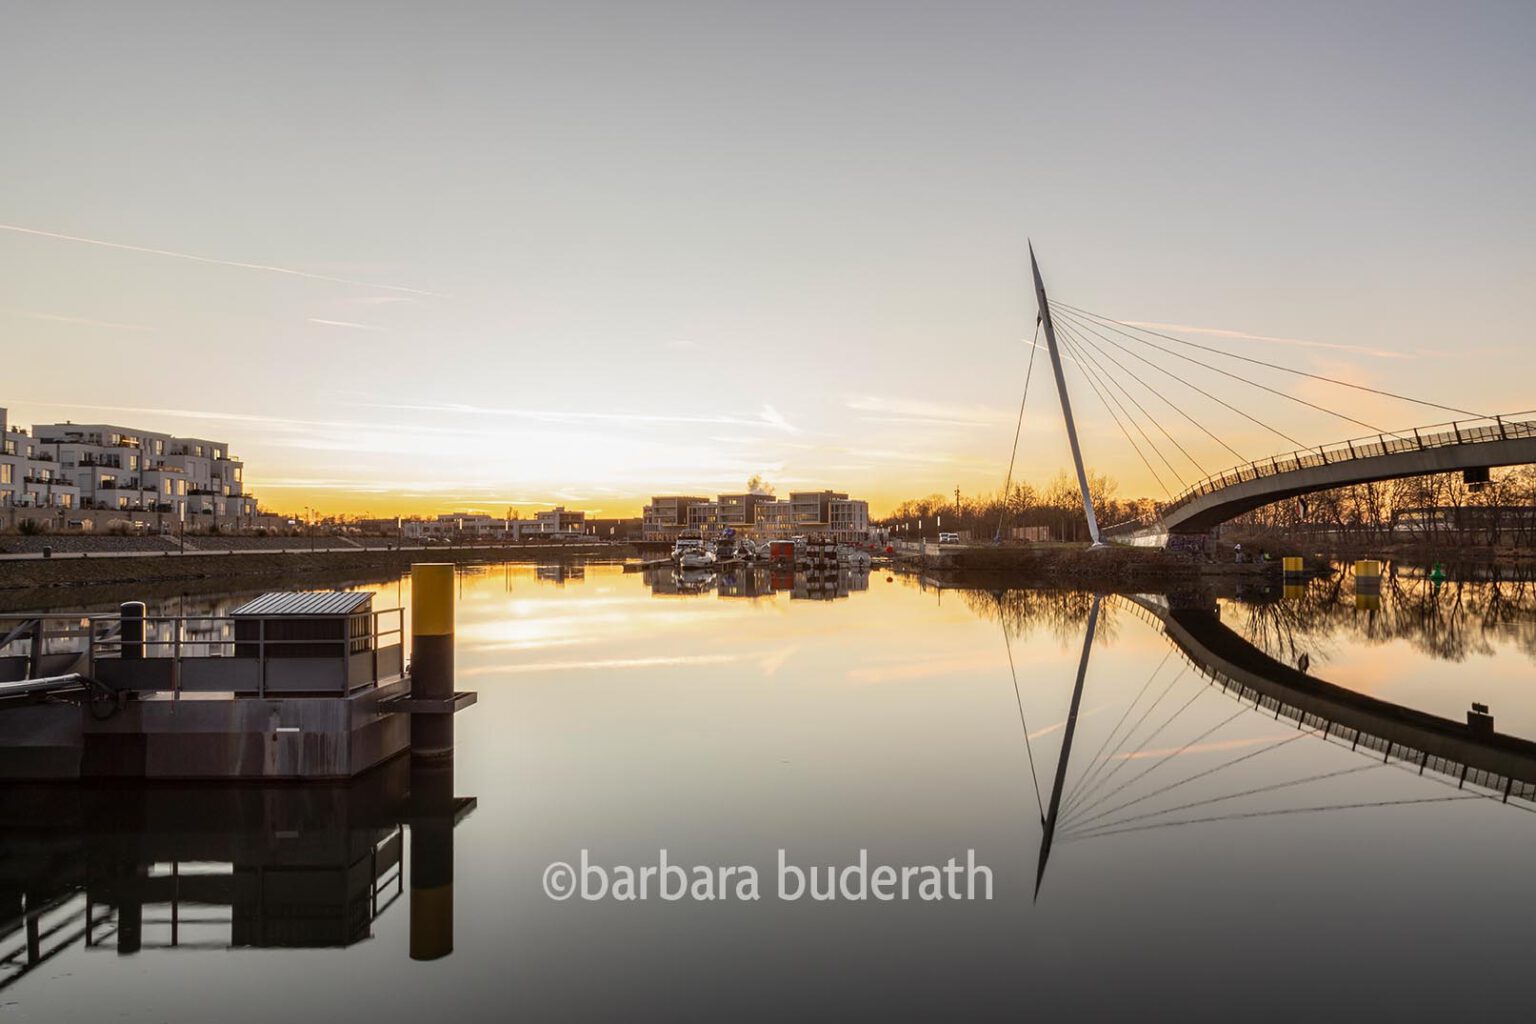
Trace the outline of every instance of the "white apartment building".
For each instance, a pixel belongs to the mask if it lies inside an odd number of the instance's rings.
[[[7,409],[0,408],[0,505],[14,508],[59,510],[61,517],[67,517],[69,511],[80,506],[80,492],[71,475],[63,473],[55,455],[43,447],[36,438],[23,429],[12,426],[9,422]]]
[[[5,438],[3,464],[13,467],[8,471],[0,468],[0,502],[17,506],[156,512],[194,521],[196,516],[251,518],[257,514],[257,498],[244,492],[242,462],[232,457],[224,442],[105,424],[48,424],[34,426],[30,434],[9,426],[6,411],[0,408],[0,422]]]

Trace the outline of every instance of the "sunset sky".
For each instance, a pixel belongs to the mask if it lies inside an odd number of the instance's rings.
[[[1173,326],[1191,340],[1481,412],[1536,408],[1536,347],[1529,321],[1536,274],[1536,5],[1411,3],[562,2],[540,3],[5,3],[0,65],[0,401],[15,422],[108,422],[228,440],[266,507],[381,514],[564,505],[634,515],[649,493],[738,491],[756,473],[780,489],[834,487],[870,498],[877,513],[901,497],[1001,486],[1035,323],[1026,241],[1032,239],[1054,297],[1125,320]],[[1156,494],[1152,480],[1091,394],[1075,390],[1086,457],[1130,494]],[[1069,464],[1057,400],[1038,364],[1021,446],[1020,474],[1040,482]],[[1295,393],[1393,428],[1448,419],[1446,413],[1343,396],[1313,382]],[[1242,396],[1312,444],[1362,432],[1268,397]],[[1211,415],[1223,438],[1256,458],[1286,447],[1241,420]],[[1209,443],[1194,451],[1219,470],[1234,462]]]

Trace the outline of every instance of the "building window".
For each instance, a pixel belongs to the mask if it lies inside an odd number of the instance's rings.
[[[13,476],[14,472],[13,464],[8,463],[0,464],[0,483],[7,484],[11,484],[15,481]]]

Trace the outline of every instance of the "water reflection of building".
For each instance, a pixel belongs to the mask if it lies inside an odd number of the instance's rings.
[[[827,600],[847,597],[854,591],[868,591],[870,574],[868,565],[844,565],[824,570],[793,571],[785,568],[751,565],[733,566],[717,570],[680,570],[665,565],[646,568],[641,575],[645,583],[656,595],[695,595],[715,590],[720,598],[741,599],[769,598],[779,593],[788,593],[791,599]]]
[[[866,565],[854,565],[844,564],[836,568],[812,569],[797,573],[791,593],[793,599],[830,600],[848,597],[853,591],[868,591],[870,568]]]
[[[536,565],[536,576],[538,580],[551,582],[561,585],[567,582],[582,582],[585,578],[585,564],[579,561],[543,563]]]
[[[452,949],[452,828],[476,806],[473,798],[454,798],[452,764],[431,766],[400,757],[348,784],[317,786],[8,786],[0,791],[0,826],[7,854],[0,858],[0,990],[72,947],[128,955],[159,949],[347,947],[372,936],[373,922],[411,889],[411,957],[424,960],[444,955]],[[411,836],[411,879],[405,878],[403,850],[407,828]]]
[[[769,570],[765,567],[747,566],[740,566],[721,571],[718,589],[721,598],[748,598],[771,597],[774,591]]]
[[[666,596],[699,595],[714,589],[719,582],[719,575],[715,569],[681,569],[666,565],[647,567],[642,574],[642,578],[653,594]]]

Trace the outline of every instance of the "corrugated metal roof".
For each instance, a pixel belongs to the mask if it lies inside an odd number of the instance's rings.
[[[331,616],[347,614],[360,610],[371,601],[372,595],[366,592],[323,591],[319,592],[268,592],[230,611],[230,616]]]

